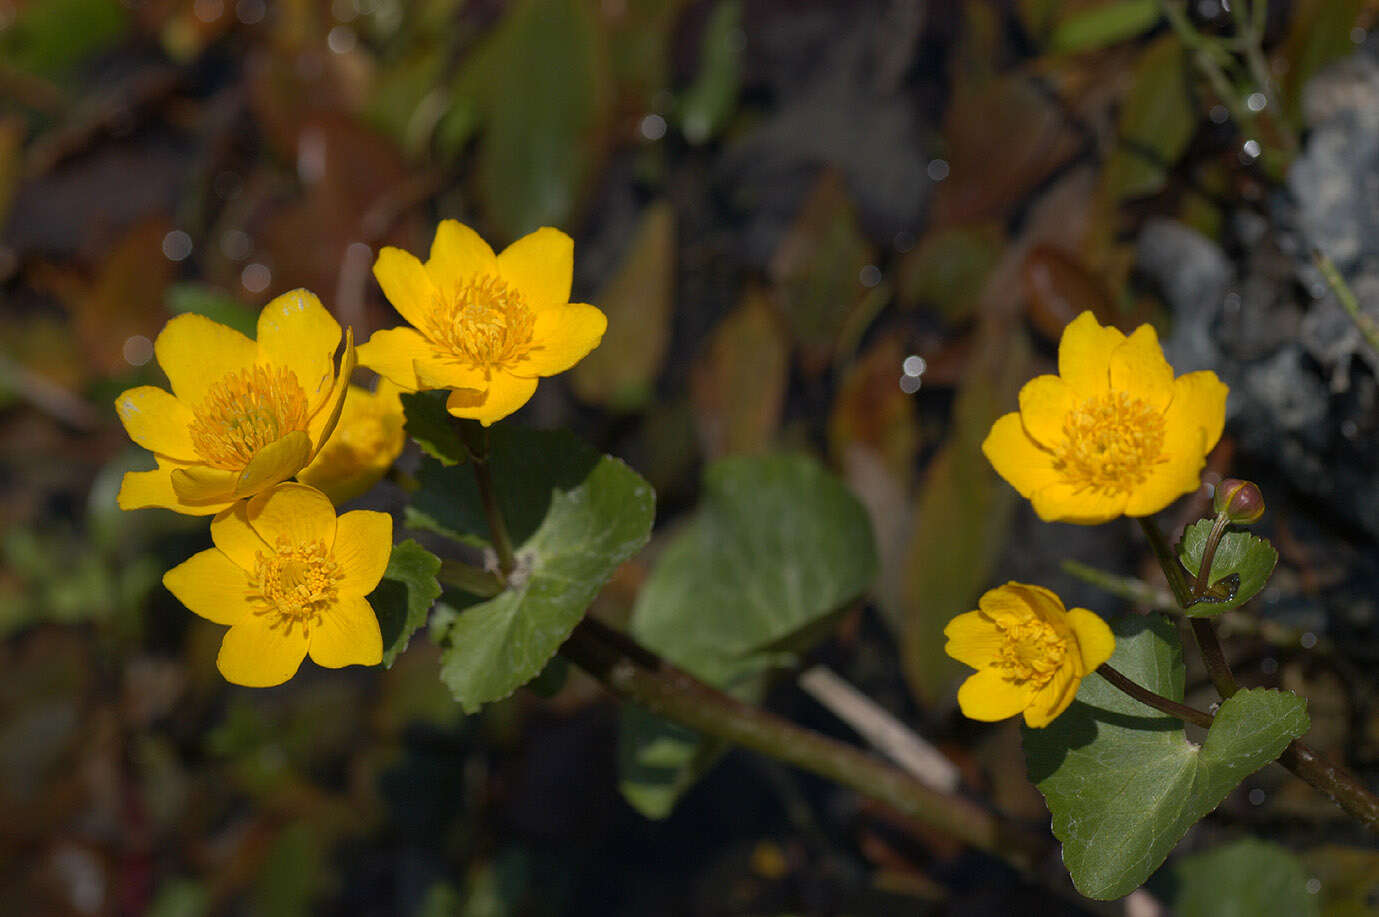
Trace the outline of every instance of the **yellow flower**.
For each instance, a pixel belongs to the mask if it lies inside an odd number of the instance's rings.
[[[355,357],[352,335],[348,331],[338,373],[333,360],[341,338],[341,327],[311,292],[298,289],[273,299],[258,316],[257,341],[201,315],[185,314],[171,319],[155,341],[155,357],[171,383],[172,393],[150,385],[127,390],[115,400],[116,411],[133,441],[155,453],[158,470],[126,473],[117,500],[122,509],[164,507],[189,515],[209,515],[292,477],[306,466],[330,435],[337,422]]]
[[[1107,624],[1096,614],[1080,607],[1068,611],[1055,593],[1037,586],[1011,582],[986,592],[979,600],[979,609],[956,616],[945,629],[947,655],[979,670],[965,681],[958,691],[959,706],[968,718],[994,722],[1023,712],[1028,727],[1045,727],[1072,703],[1082,678],[1111,657],[1115,640]]]
[[[307,653],[318,665],[335,668],[353,664],[374,665],[382,660],[382,643],[378,621],[365,596],[375,590],[391,555],[392,521],[388,514],[361,510],[337,517],[328,497],[311,487],[287,482],[220,513],[210,525],[214,548],[199,553],[164,574],[163,583],[192,612],[215,623],[229,625],[216,664],[231,683],[254,687],[275,686],[293,677]]]
[[[337,505],[362,495],[380,480],[405,446],[405,419],[397,386],[388,380],[380,378],[375,393],[354,385],[349,386],[339,422],[331,438],[311,463],[296,476],[298,480],[322,491]]]
[[[1121,515],[1146,516],[1161,510],[1179,496],[1197,489],[1206,454],[1216,445],[1223,429],[1227,388],[1212,371],[1193,372],[1175,379],[1172,367],[1164,359],[1154,328],[1143,324],[1128,338],[1115,328],[1102,326],[1086,311],[1065,328],[1059,347],[1059,375],[1039,375],[1019,391],[1019,410],[997,419],[981,448],[997,472],[1029,500],[1042,520],[1097,524]]]
[[[594,306],[570,302],[574,244],[568,235],[547,226],[522,238],[497,255],[473,230],[451,219],[440,223],[426,264],[407,252],[385,246],[374,265],[374,273],[389,301],[411,326],[380,331],[358,349],[360,362],[407,390],[450,389],[447,407],[451,415],[479,420],[485,427],[515,411],[529,400],[540,377],[555,375],[572,367],[599,344],[606,327],[606,316]]]

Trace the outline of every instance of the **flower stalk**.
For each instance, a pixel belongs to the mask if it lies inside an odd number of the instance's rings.
[[[966,799],[936,791],[902,770],[852,746],[797,725],[704,684],[645,649],[628,637],[588,616],[579,623],[560,652],[618,696],[669,720],[793,765],[849,787],[939,829],[968,844],[996,855],[1019,868],[1028,868],[1048,851],[1048,841]]]
[[[488,428],[473,420],[464,419],[458,422],[459,433],[469,452],[493,547],[497,557],[498,575],[502,588],[506,588],[508,578],[516,566],[515,555],[510,535],[499,505],[497,491],[490,465],[490,440]]]

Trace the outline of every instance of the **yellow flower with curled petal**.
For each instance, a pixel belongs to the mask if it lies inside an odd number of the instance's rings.
[[[1175,378],[1152,327],[1144,324],[1128,337],[1113,327],[1102,327],[1088,311],[1066,326],[1059,345],[1059,374],[1037,376],[1020,389],[1019,410],[998,418],[981,447],[996,471],[1030,501],[1041,519],[1094,525],[1122,515],[1145,516],[1161,510],[1178,497],[1198,488],[1206,456],[1219,440],[1223,429],[1227,388],[1212,371],[1198,371]]]
[[[311,463],[296,476],[298,480],[322,491],[337,505],[364,494],[380,480],[404,448],[406,440],[404,414],[397,385],[382,377],[373,393],[361,386],[349,385],[340,419],[330,439]]]
[[[956,616],[945,629],[947,655],[978,670],[963,683],[958,692],[959,707],[968,718],[995,722],[1023,712],[1026,725],[1037,728],[1046,726],[1072,703],[1082,678],[1109,659],[1114,649],[1114,635],[1097,614],[1082,608],[1067,610],[1057,595],[1039,586],[1011,582],[986,592],[979,600],[979,609]]]
[[[163,575],[164,586],[195,614],[228,627],[216,664],[228,682],[253,687],[278,685],[292,677],[307,654],[319,665],[332,668],[380,663],[382,656],[381,632],[374,611],[365,597],[377,586],[388,564],[392,546],[392,518],[385,513],[360,510],[337,516],[329,499],[315,488],[288,482],[221,512],[210,525],[213,548],[198,553]]]
[[[564,373],[598,345],[606,327],[605,314],[591,305],[569,302],[573,267],[573,242],[565,233],[547,226],[521,238],[497,255],[473,230],[452,219],[439,224],[427,263],[398,248],[384,247],[374,266],[374,274],[390,302],[410,325],[378,332],[359,348],[359,362],[407,390],[450,389],[447,408],[453,416],[479,420],[485,427],[517,410],[533,396],[538,378]]]
[[[171,383],[172,392],[150,385],[124,391],[114,402],[118,414],[132,440],[155,454],[158,470],[126,473],[117,500],[122,509],[165,507],[189,515],[211,515],[294,476],[307,465],[335,429],[355,357],[351,332],[345,332],[345,348],[337,371],[334,358],[342,336],[341,327],[310,291],[296,290],[275,298],[260,312],[256,340],[198,314],[183,314],[170,320],[155,340],[156,359]]]

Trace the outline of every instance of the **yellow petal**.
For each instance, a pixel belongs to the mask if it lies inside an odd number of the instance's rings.
[[[344,596],[331,605],[311,628],[309,650],[312,660],[322,667],[335,668],[351,665],[376,665],[382,661],[382,639],[379,625],[373,609],[363,597],[358,595]]]
[[[204,465],[190,465],[173,469],[171,473],[172,487],[181,503],[191,505],[218,504],[215,512],[237,499],[234,492],[239,473],[232,470],[214,468]]]
[[[378,584],[388,564],[392,549],[392,518],[387,513],[359,510],[343,514],[338,518],[332,555],[339,568],[342,577],[338,585],[340,594],[363,596],[372,592]]]
[[[167,391],[153,386],[141,386],[123,392],[115,401],[117,413],[132,440],[139,445],[153,452],[189,462],[199,460],[188,430],[195,417],[190,409]]]
[[[1061,377],[1053,375],[1040,375],[1026,383],[1021,389],[1019,395],[1019,416],[1026,433],[1039,444],[1050,449],[1058,448],[1066,438],[1064,427],[1068,416],[1078,405],[1078,400],[1072,389]]]
[[[272,548],[264,542],[249,524],[246,513],[247,501],[240,501],[216,515],[210,526],[210,532],[214,545],[237,565],[247,571],[253,571],[256,567],[259,554],[272,554]]]
[[[1025,724],[1032,728],[1043,728],[1064,712],[1075,698],[1081,679],[1066,665],[1056,671],[1045,686],[1032,697],[1024,712]]]
[[[573,267],[573,240],[562,231],[549,227],[544,227],[513,242],[497,258],[499,272],[508,283],[520,290],[532,310],[536,312],[569,304]]]
[[[309,544],[319,540],[329,549],[333,546],[336,535],[336,514],[328,498],[318,490],[299,483],[284,483],[249,500],[246,512],[247,521],[268,545],[276,546],[280,536],[293,546]]]
[[[1140,326],[1121,344],[1111,352],[1109,370],[1111,390],[1126,393],[1160,411],[1167,407],[1174,394],[1173,368],[1165,360],[1154,328],[1147,324]]]
[[[1025,685],[1006,680],[994,669],[984,669],[972,675],[960,686],[957,697],[962,713],[970,719],[990,722],[1005,719],[1024,711],[1034,693]]]
[[[537,379],[523,379],[500,372],[494,372],[488,390],[481,393],[466,389],[453,390],[447,400],[447,410],[454,416],[479,420],[484,426],[488,426],[519,409],[529,400],[537,385]]]
[[[1165,423],[1170,435],[1179,428],[1196,426],[1202,428],[1205,434],[1204,452],[1209,452],[1217,445],[1223,429],[1228,388],[1212,371],[1200,371],[1186,374],[1175,380],[1173,398],[1165,415]]]
[[[186,313],[175,317],[168,322],[155,340],[155,353],[160,366],[169,379],[174,393],[180,400],[193,409],[201,403],[208,389],[226,375],[252,366],[257,358],[257,344],[241,333],[198,314]]]
[[[384,247],[380,252],[373,267],[373,273],[388,300],[399,314],[413,327],[424,330],[429,327],[431,315],[438,304],[439,294],[426,269],[416,257],[408,252],[394,247]]]
[[[298,430],[291,432],[257,451],[243,471],[236,477],[233,494],[237,500],[252,496],[291,478],[307,464],[311,450],[311,440],[306,432]]]
[[[1094,612],[1081,608],[1074,608],[1068,611],[1068,623],[1076,638],[1082,663],[1083,674],[1092,672],[1111,657],[1115,646],[1115,639],[1111,630],[1104,620]]]
[[[259,315],[257,326],[257,338],[260,362],[286,367],[294,373],[307,396],[309,408],[313,410],[326,399],[334,378],[333,372],[335,352],[339,346],[342,332],[340,325],[315,295],[303,288],[279,295],[266,305]]]
[[[1126,339],[1117,328],[1101,326],[1089,310],[1080,315],[1065,327],[1059,345],[1059,374],[1080,398],[1088,398],[1109,392],[1109,369],[1111,352]]]
[[[509,368],[512,374],[520,376],[551,376],[568,370],[599,345],[607,325],[606,316],[597,308],[583,303],[548,309],[536,314],[533,329],[533,349]]]
[[[312,446],[309,453],[308,461],[324,446],[335,429],[341,415],[350,379],[356,365],[357,354],[353,343],[352,328],[345,331],[345,344],[338,373],[335,377],[333,386],[329,398],[308,421],[308,436]]]
[[[982,444],[982,451],[997,473],[1009,483],[1024,497],[1030,498],[1032,494],[1059,481],[1060,476],[1053,466],[1053,455],[1040,448],[1026,432],[1019,413],[1011,412],[997,419]]]
[[[1166,460],[1154,466],[1146,480],[1136,486],[1125,505],[1124,514],[1136,517],[1151,515],[1167,507],[1180,497],[1201,487],[1201,472],[1205,465],[1205,453],[1202,430],[1196,428],[1174,445],[1173,451],[1169,453],[1169,444],[1174,441],[1166,438],[1165,447]]]
[[[1065,621],[1066,612],[1064,604],[1057,594],[1042,586],[1011,581],[999,588],[1004,589],[1038,617],[1064,631],[1068,630]]]
[[[471,228],[453,219],[446,219],[439,224],[432,244],[429,259],[424,267],[435,285],[444,288],[478,275],[494,274],[497,269],[497,262],[491,247]]]
[[[1110,494],[1059,481],[1039,489],[1030,497],[1034,510],[1045,523],[1057,521],[1088,525],[1104,523],[1123,514],[1129,497],[1124,491]]]
[[[462,361],[453,355],[435,348],[422,357],[415,360],[413,367],[419,390],[470,388],[480,393],[488,387],[490,376],[470,363]]]
[[[129,472],[125,474],[116,501],[122,510],[132,510],[146,508],[166,508],[185,515],[211,515],[221,511],[234,501],[230,498],[199,503],[186,503],[173,488],[172,473],[185,467],[179,464],[165,462],[160,458],[158,470],[142,472]]]
[[[231,627],[225,636],[217,660],[217,666],[225,679],[232,683],[250,687],[268,687],[281,684],[291,678],[297,671],[306,655],[308,642],[302,627],[293,627],[289,634],[281,628],[271,630],[263,616],[252,616],[243,622]]]
[[[434,344],[413,328],[400,327],[375,332],[368,342],[358,347],[357,354],[359,364],[390,380],[404,390],[415,391],[419,388],[414,367],[415,361],[430,359],[432,355],[439,353]]]
[[[979,611],[972,611],[958,615],[945,626],[944,634],[948,641],[944,648],[946,654],[958,661],[977,669],[990,665],[998,656],[1005,639],[990,617]]]
[[[250,585],[248,573],[218,549],[214,548],[198,553],[165,573],[162,580],[164,585],[180,602],[197,615],[219,624],[234,625],[252,616],[252,610],[248,600]]]

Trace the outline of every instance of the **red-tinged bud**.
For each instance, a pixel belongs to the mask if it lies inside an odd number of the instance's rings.
[[[1242,525],[1252,524],[1262,516],[1266,508],[1263,496],[1258,486],[1251,482],[1231,478],[1224,480],[1216,486],[1213,503],[1213,507],[1216,512],[1226,514],[1230,522]]]

